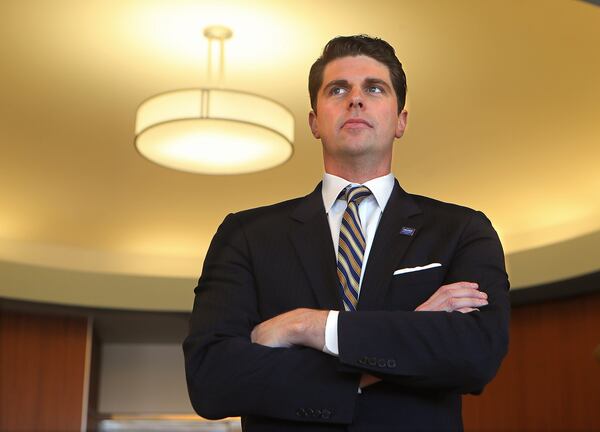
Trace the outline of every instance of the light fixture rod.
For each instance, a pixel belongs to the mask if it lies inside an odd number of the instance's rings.
[[[223,86],[225,65],[225,40],[231,38],[233,33],[230,29],[224,26],[214,25],[205,28],[203,33],[208,41],[208,54],[207,71],[209,81],[213,86],[215,83],[215,74],[217,80],[216,84],[219,88]],[[213,44],[218,41],[219,56],[218,69],[219,70],[215,71],[215,54]]]
[[[208,83],[212,84],[212,59],[213,55],[212,50],[212,42],[210,38],[208,40],[208,53],[207,70]]]
[[[224,70],[225,66],[224,59],[224,40],[220,38],[219,42],[220,48],[220,58],[219,79],[219,84],[221,87],[224,79]]]

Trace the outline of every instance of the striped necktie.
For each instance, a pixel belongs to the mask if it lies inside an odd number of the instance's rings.
[[[371,191],[365,186],[357,186],[355,187],[350,187],[340,193],[340,197],[344,195],[347,202],[347,206],[343,216],[340,231],[338,250],[338,255],[337,272],[340,283],[341,293],[344,306],[346,311],[355,311],[358,302],[360,281],[364,250],[365,252],[366,241],[362,231],[358,208],[361,201],[368,196],[371,195]]]

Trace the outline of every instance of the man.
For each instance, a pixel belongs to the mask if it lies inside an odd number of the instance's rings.
[[[327,44],[322,55],[311,68],[309,83],[312,111],[308,118],[313,135],[322,141],[325,175],[322,183],[309,196],[227,216],[212,241],[197,288],[190,333],[184,344],[189,395],[196,411],[207,419],[241,415],[243,428],[248,431],[369,431],[462,430],[461,393],[479,393],[495,374],[507,350],[509,313],[508,284],[501,245],[489,221],[479,212],[404,192],[390,172],[394,138],[402,137],[408,117],[404,108],[406,80],[393,48],[383,40],[362,36],[338,37]]]

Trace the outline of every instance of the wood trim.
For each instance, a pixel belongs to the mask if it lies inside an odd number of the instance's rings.
[[[87,322],[85,348],[85,359],[83,383],[82,393],[81,422],[80,432],[87,432],[88,418],[89,397],[90,385],[91,364],[92,358],[93,318],[88,318]]]
[[[600,431],[600,416],[597,411],[600,406],[600,363],[594,356],[594,352],[600,341],[600,292],[584,296],[523,306],[514,309],[512,315],[510,349],[497,376],[486,388],[481,396],[467,396],[463,398],[463,415],[466,431]]]
[[[87,338],[87,318],[49,316],[10,311],[0,309],[0,430],[21,431],[29,430],[44,431],[81,431],[85,362]]]

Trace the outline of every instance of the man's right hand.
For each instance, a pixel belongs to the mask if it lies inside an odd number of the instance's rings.
[[[470,282],[457,282],[450,284],[441,286],[429,299],[415,309],[415,311],[444,311],[449,312],[456,311],[466,313],[478,310],[478,307],[484,306],[488,304],[486,293],[478,290],[478,284]]]

